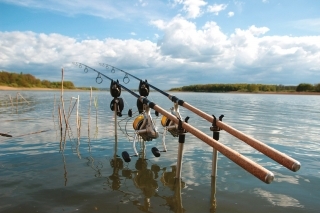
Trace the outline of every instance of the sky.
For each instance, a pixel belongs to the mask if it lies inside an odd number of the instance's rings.
[[[121,72],[112,73],[110,69],[100,66],[101,63],[109,64],[132,74],[141,79],[146,79],[157,88],[166,89],[195,84],[228,83],[251,83],[297,85],[301,83],[320,83],[320,0],[231,0],[227,1],[185,0],[68,0],[0,0],[0,70],[21,73],[29,73],[40,79],[59,81],[61,77],[61,69],[64,68],[64,78],[74,82],[76,86],[110,87],[107,78],[100,86],[96,82],[96,74],[90,71],[86,73],[71,62],[80,62],[102,72],[110,78],[122,80],[124,76]],[[131,78],[127,88],[138,88],[138,82]]]

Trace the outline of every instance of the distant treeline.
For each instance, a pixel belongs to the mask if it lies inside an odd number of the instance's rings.
[[[302,83],[297,86],[274,85],[254,84],[201,84],[186,86],[175,88],[170,89],[170,91],[182,91],[203,92],[295,92],[293,91],[302,92],[320,92],[320,83],[314,85],[306,83]]]
[[[15,87],[36,88],[61,88],[61,82],[51,82],[47,80],[42,80],[38,79],[32,75],[30,74],[24,74],[21,72],[20,74],[16,73],[13,73],[2,71],[0,73],[0,85],[4,86]],[[73,83],[74,82],[68,81],[64,81],[62,86],[66,89],[89,89],[85,87],[76,88]],[[94,88],[92,89],[96,89],[98,88]]]

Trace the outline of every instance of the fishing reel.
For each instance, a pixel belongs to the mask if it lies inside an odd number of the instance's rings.
[[[161,123],[164,128],[163,137],[163,144],[165,148],[165,139],[167,132],[172,133],[170,134],[174,137],[178,137],[180,133],[178,126],[178,124],[176,124],[165,116],[163,115],[162,114]],[[182,120],[179,110],[179,106],[178,103],[174,103],[174,106],[169,110],[171,110],[171,114],[175,116],[180,120]]]
[[[136,153],[132,156],[138,156],[138,153],[136,149],[136,143],[141,137],[143,141],[153,141],[151,140],[156,139],[160,136],[159,135],[158,131],[152,119],[149,106],[142,104],[142,110],[140,104],[138,105],[139,101],[141,103],[138,99],[137,103],[139,112],[142,111],[141,114],[134,119],[133,124],[133,128],[135,132],[134,136],[133,145],[134,153]],[[122,151],[122,156],[126,163],[131,161],[131,157],[128,152],[124,151],[123,153]],[[152,148],[152,153],[157,157],[161,156],[160,155],[160,151],[155,147]]]
[[[143,108],[145,108],[144,112],[137,117],[135,119],[133,123],[133,127],[135,131],[135,139],[136,137],[136,136],[140,136],[144,141],[151,141],[154,139],[158,138],[159,135],[151,116],[150,112],[150,108],[146,105],[144,105],[145,107]]]

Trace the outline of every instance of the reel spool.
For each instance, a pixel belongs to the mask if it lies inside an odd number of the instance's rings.
[[[143,115],[139,115],[138,118],[137,116],[133,122],[133,126],[134,130],[140,130],[140,128],[143,122],[144,118],[144,116]]]
[[[161,123],[163,127],[165,127],[169,126],[169,125],[171,121],[171,120],[167,118],[167,117],[163,115],[161,119]]]
[[[173,135],[171,136],[178,137],[177,127],[175,125],[172,121],[165,116],[163,115],[161,119],[161,124],[163,127],[167,127],[167,130]]]

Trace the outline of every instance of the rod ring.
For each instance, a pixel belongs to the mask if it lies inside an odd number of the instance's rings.
[[[97,84],[101,84],[103,81],[102,76],[101,78],[100,72],[96,78],[96,82]],[[99,79],[99,80],[98,81],[98,79]]]
[[[126,85],[127,84],[131,81],[130,80],[128,76],[128,74],[126,74],[123,79],[123,81]]]

